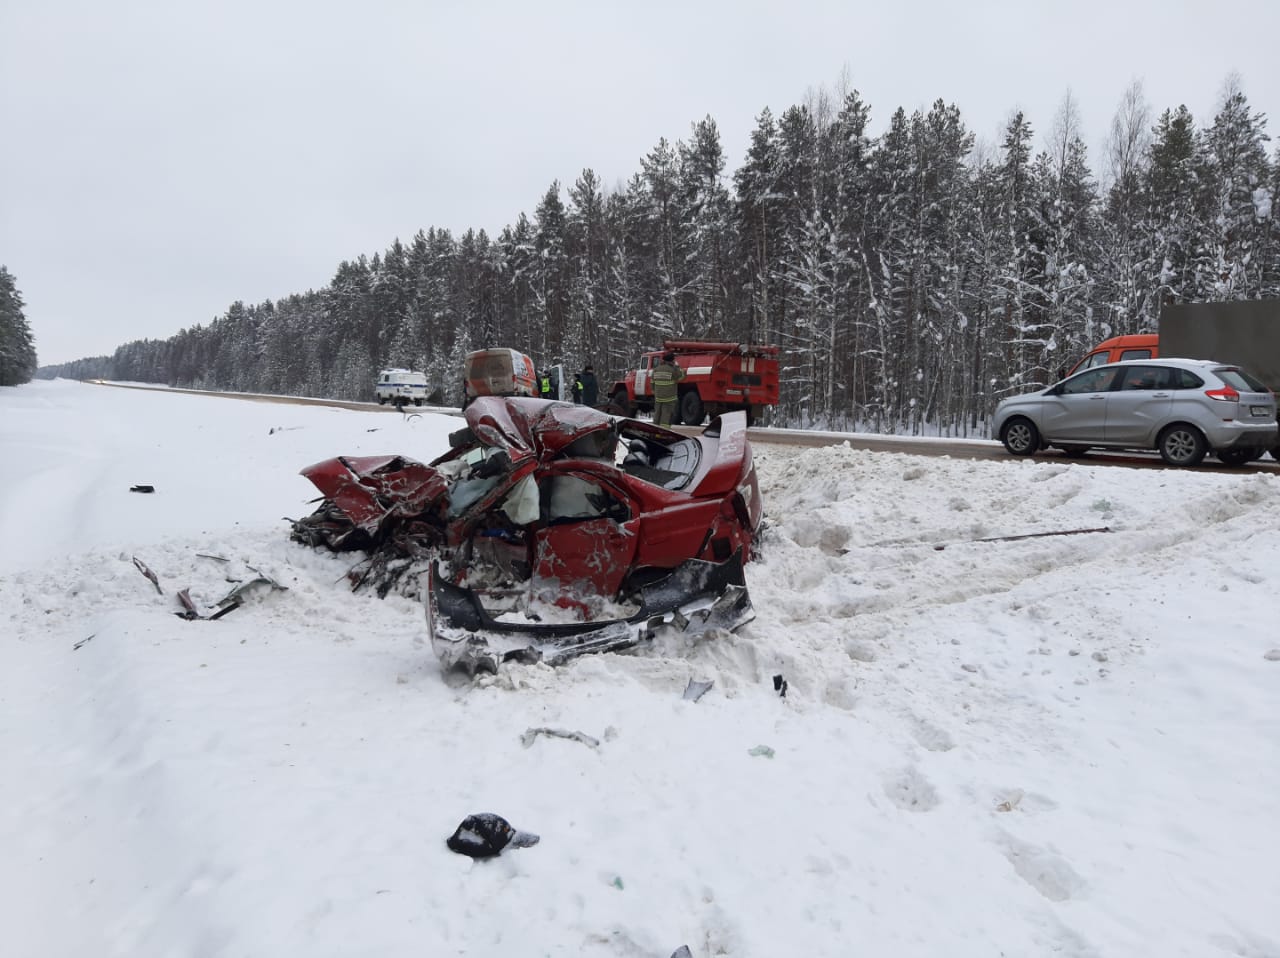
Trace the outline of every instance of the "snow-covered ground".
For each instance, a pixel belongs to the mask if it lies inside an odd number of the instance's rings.
[[[687,648],[583,659],[561,669],[516,666],[474,685],[445,682],[423,637],[422,609],[403,598],[351,594],[342,577],[351,561],[291,544],[283,517],[307,514],[315,491],[297,470],[336,453],[437,456],[458,419],[287,406],[57,382],[0,391],[0,952],[11,956],[667,956],[684,943],[694,956],[1280,956],[1280,477],[1014,461],[963,461],[851,450],[756,447],[769,524],[763,557],[746,571],[758,618],[740,632]],[[543,840],[478,864],[447,850],[444,840],[468,812],[494,811]],[[253,568],[285,584],[215,622],[176,618],[178,588],[207,608]],[[601,744],[542,737],[522,746],[522,732],[541,725],[583,732]],[[1101,527],[1112,531],[984,543],[978,539]],[[681,698],[690,677],[715,681],[700,702]],[[163,595],[134,568],[134,556],[157,574]]]

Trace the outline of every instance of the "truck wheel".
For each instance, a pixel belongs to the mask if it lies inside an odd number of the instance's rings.
[[[703,424],[705,416],[703,404],[701,397],[695,390],[689,390],[680,397],[679,409],[681,420],[684,424],[694,426]]]
[[[386,398],[382,396],[378,396],[377,401],[380,406],[386,404]]]
[[[423,404],[423,400],[420,398],[414,398],[414,405],[420,408]]]
[[[619,414],[625,418],[630,418],[634,416],[634,412],[629,401],[628,394],[625,388],[619,388],[614,393],[611,399],[612,405],[616,407],[620,412]]]

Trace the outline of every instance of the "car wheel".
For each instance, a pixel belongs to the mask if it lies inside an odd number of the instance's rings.
[[[377,396],[377,401],[380,406],[385,405],[386,401],[385,397],[381,396]]]
[[[423,400],[420,398],[414,398],[414,405],[420,408],[423,404]]]
[[[680,399],[680,412],[681,420],[684,424],[694,426],[701,425],[704,420],[704,406],[700,396],[695,390],[689,390]]]
[[[1064,445],[1059,447],[1062,452],[1066,457],[1075,459],[1084,457],[1088,452],[1091,447],[1084,445]]]
[[[1176,466],[1195,466],[1203,460],[1207,450],[1206,443],[1203,436],[1195,427],[1182,423],[1176,423],[1165,428],[1158,437],[1157,448],[1163,460],[1168,464]]]
[[[1217,457],[1223,464],[1233,467],[1242,466],[1261,457],[1262,450],[1244,448],[1246,449],[1232,449],[1222,450],[1217,453]]]
[[[1027,418],[1019,416],[1008,421],[1002,428],[1000,438],[1006,449],[1011,454],[1017,456],[1032,456],[1040,447],[1040,435],[1035,425]]]

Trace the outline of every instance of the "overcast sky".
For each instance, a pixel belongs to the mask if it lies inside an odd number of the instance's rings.
[[[729,174],[741,164],[757,114],[767,105],[777,115],[820,86],[835,90],[843,71],[871,106],[874,133],[897,107],[925,108],[938,97],[957,104],[972,131],[993,142],[1013,109],[1024,109],[1038,133],[1047,131],[1067,90],[1078,102],[1095,172],[1105,131],[1127,85],[1139,78],[1154,112],[1185,103],[1201,125],[1211,122],[1227,75],[1237,72],[1252,107],[1273,117],[1280,108],[1280,0],[1077,0],[1071,4],[1018,0],[839,2],[833,0],[582,2],[563,0],[364,0],[218,0],[0,0],[0,261],[17,279],[42,365],[107,353],[133,338],[162,338],[217,317],[235,300],[258,302],[325,286],[341,260],[375,253],[427,226],[498,231],[536,203],[554,179],[568,186],[588,166],[611,188],[629,178],[660,138],[687,139],[691,124],[709,114],[719,126]]]

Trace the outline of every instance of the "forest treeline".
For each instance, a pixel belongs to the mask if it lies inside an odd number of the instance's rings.
[[[608,190],[588,168],[565,190],[558,181],[497,236],[432,228],[338,267],[328,287],[254,305],[235,302],[224,315],[164,340],[134,341],[105,356],[43,369],[40,374],[156,382],[178,386],[367,400],[379,367],[421,368],[451,402],[460,399],[461,358],[470,349],[494,345],[518,347],[542,363],[593,364],[606,382],[668,336],[777,343],[784,353],[780,423],[907,433],[979,434],[998,399],[1046,383],[1106,335],[1154,330],[1162,302],[1280,297],[1280,238],[1271,205],[1280,185],[1280,154],[1268,157],[1265,121],[1230,78],[1213,121],[1199,127],[1185,106],[1153,114],[1137,82],[1124,93],[1100,161],[1090,163],[1076,106],[1068,94],[1037,152],[1029,118],[1014,113],[998,143],[978,147],[958,108],[939,100],[927,111],[896,111],[880,136],[869,135],[870,107],[856,92],[818,92],[776,117],[768,108],[759,115],[743,165],[729,175],[715,120],[696,121],[687,140],[658,142],[628,181]]]
[[[0,265],[0,386],[15,386],[30,382],[37,369],[37,356],[33,339],[24,311],[24,303],[14,277],[4,265]]]

